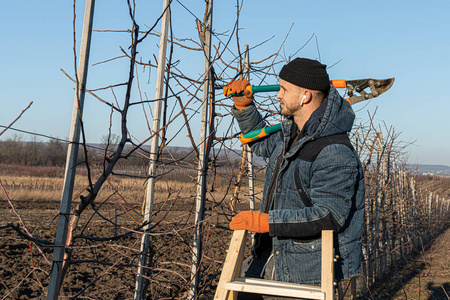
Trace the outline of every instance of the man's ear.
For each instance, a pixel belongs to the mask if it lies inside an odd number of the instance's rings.
[[[310,90],[305,90],[304,92],[304,96],[302,98],[301,105],[309,103],[312,101],[312,94]]]
[[[306,95],[304,95],[300,103],[300,106],[303,106],[304,102],[306,99],[307,98]]]

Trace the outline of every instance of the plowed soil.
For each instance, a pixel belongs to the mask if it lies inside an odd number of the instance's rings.
[[[441,299],[450,299],[450,228],[447,228],[444,232],[427,245],[424,245],[423,251],[412,257],[405,258],[403,262],[398,264],[396,269],[392,270],[390,274],[384,280],[377,284],[372,288],[370,297],[374,299],[394,299],[398,300],[405,299],[424,299],[428,300]]]
[[[132,299],[134,295],[137,259],[142,235],[136,233],[122,238],[100,241],[87,238],[79,238],[73,251],[73,263],[70,267],[62,285],[60,299]],[[189,284],[192,254],[191,249],[195,203],[168,202],[155,205],[155,211],[160,211],[154,218],[154,222],[160,222],[151,238],[153,257],[152,272],[148,275],[151,280],[148,293],[148,299],[182,299],[186,297]],[[51,265],[44,256],[51,262],[53,247],[41,247],[42,254],[35,244],[26,240],[9,227],[9,223],[20,224],[20,220],[7,201],[2,198],[0,202],[0,299],[45,299]],[[414,257],[407,258],[386,279],[370,288],[370,293],[362,299],[449,299],[450,289],[450,228],[424,247],[423,251]],[[201,277],[201,299],[212,299],[231,234],[228,230],[222,228],[227,225],[227,217],[222,214],[218,218],[217,209],[210,202],[206,208],[204,235],[205,254],[202,258]],[[15,207],[32,235],[39,238],[54,241],[60,201],[42,199],[30,201],[12,201]],[[102,207],[102,216],[112,222],[107,222],[99,216],[90,208],[84,214],[77,233],[84,236],[107,237],[115,237],[139,226],[124,213],[119,205],[112,203]],[[122,227],[113,226],[116,214],[119,220]],[[140,203],[131,203],[138,211]],[[248,205],[241,207],[246,209]]]
[[[138,233],[115,240],[99,241],[81,238],[76,240],[76,246],[73,250],[74,263],[70,267],[61,288],[60,299],[68,299],[82,292],[76,299],[133,299],[137,266],[136,256],[139,251],[142,236]],[[192,254],[191,250],[195,205],[183,203],[172,205],[169,213],[159,205],[154,210],[162,209],[160,214],[154,217],[155,222],[161,221],[150,238],[153,255],[153,265],[148,295],[148,299],[178,299],[184,297],[189,286]],[[45,299],[51,265],[44,256],[51,262],[53,247],[41,247],[42,254],[36,245],[24,239],[14,230],[7,227],[9,223],[22,224],[6,200],[0,199],[0,299]],[[205,299],[212,297],[218,277],[221,264],[224,258],[231,232],[217,227],[218,223],[227,224],[210,217],[210,208],[205,215],[204,234],[205,253],[203,258],[201,284]],[[54,241],[56,230],[59,201],[12,201],[15,207],[32,235],[39,238]],[[117,208],[111,205],[109,209],[102,208],[102,215],[113,221],[117,212],[122,227],[117,227],[94,214],[92,209],[86,210],[77,233],[84,236],[107,237],[119,236],[138,226]],[[83,226],[94,215],[87,228]]]

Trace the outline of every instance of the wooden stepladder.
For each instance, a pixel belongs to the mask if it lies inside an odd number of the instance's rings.
[[[321,277],[321,286],[316,286],[290,283],[261,279],[240,277],[241,269],[244,253],[247,232],[244,230],[236,230],[233,234],[221,275],[214,298],[215,300],[236,299],[238,292],[244,292],[296,298],[334,300],[334,261],[333,230],[326,230],[322,231]]]

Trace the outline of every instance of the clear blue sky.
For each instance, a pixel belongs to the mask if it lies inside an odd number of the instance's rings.
[[[390,91],[367,104],[355,108],[361,121],[367,120],[367,111],[373,112],[377,106],[376,123],[394,127],[403,141],[416,141],[409,149],[409,163],[439,164],[450,165],[450,103],[447,92],[450,81],[450,23],[447,18],[450,13],[450,1],[264,1],[246,0],[241,15],[239,36],[242,44],[255,45],[274,35],[274,39],[251,52],[251,61],[257,61],[276,51],[293,23],[293,28],[282,52],[288,55],[293,53],[315,33],[320,48],[320,60],[328,66],[342,60],[328,72],[333,79],[380,78],[396,77],[395,83]],[[73,76],[72,1],[18,1],[4,2],[0,13],[0,125],[7,125],[33,100],[33,105],[13,127],[61,138],[68,138],[73,101],[73,85],[60,70],[60,67]],[[95,15],[94,29],[125,29],[131,27],[126,9],[126,0],[97,1]],[[119,45],[126,48],[129,44],[129,35],[94,33],[90,65],[121,54]],[[124,60],[111,65],[92,66],[89,71],[88,88],[95,88],[124,81],[128,75],[127,64]],[[98,103],[91,99],[85,105],[85,116],[88,129],[88,142],[98,142],[106,134],[109,121],[108,109],[100,118]],[[235,1],[215,1],[213,26],[217,34],[231,31],[235,17]],[[177,38],[197,38],[193,16],[174,0],[173,5],[174,33]],[[137,1],[138,23],[151,26],[161,11],[162,1]],[[204,9],[204,0],[179,0],[201,19]],[[191,68],[193,73],[199,75],[204,67],[201,57],[193,55],[184,66]],[[315,38],[297,56],[319,59]],[[84,7],[84,1],[77,1],[77,48],[78,52]],[[151,38],[139,51],[156,53],[158,38]],[[144,125],[137,115],[130,121],[137,131]],[[141,87],[151,99],[155,95],[151,85]],[[0,137],[3,141],[16,133],[9,131]],[[181,139],[173,144],[185,145],[186,141]],[[160,23],[155,29],[160,30]]]

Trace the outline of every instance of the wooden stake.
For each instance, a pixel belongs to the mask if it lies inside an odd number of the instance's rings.
[[[375,217],[375,250],[376,276],[380,278],[382,273],[381,270],[381,259],[382,253],[380,245],[381,245],[381,233],[383,230],[383,224],[380,220],[380,216],[382,205],[381,186],[382,176],[379,174],[383,171],[379,169],[382,168],[383,153],[382,136],[382,132],[377,132],[377,165],[376,172],[377,170],[376,177],[376,194]]]
[[[211,68],[211,48],[212,14],[213,0],[207,0],[207,9],[206,22],[204,30],[204,38],[205,68],[203,91],[201,126],[199,153],[197,191],[194,236],[193,243],[192,254],[191,281],[189,293],[189,299],[195,299],[197,295],[198,290],[200,267],[202,251],[202,223],[204,215],[204,205],[206,197],[206,179],[208,163],[207,164],[209,148],[207,143],[208,137],[207,133],[208,121],[208,101],[210,94]]]
[[[247,161],[249,188],[249,202],[250,210],[255,210],[254,184],[253,169],[253,156],[251,148],[246,143],[247,157]],[[250,71],[249,52],[249,48],[248,44],[245,44],[244,47],[245,54],[244,67],[245,67],[244,74],[245,74],[244,78],[248,80],[250,80]]]
[[[148,274],[150,237],[147,233],[149,231],[152,218],[156,169],[156,165],[158,157],[159,139],[159,135],[155,134],[151,140],[149,171],[149,178],[147,182],[146,197],[145,201],[143,222],[146,224],[143,228],[144,233],[142,237],[140,250],[138,271],[137,272],[135,291],[135,299],[145,299],[148,283],[146,276]],[[168,33],[168,29],[170,13],[170,0],[163,0],[163,16],[161,26],[161,32],[158,59],[155,92],[155,99],[159,99],[154,104],[153,120],[152,129],[153,133],[160,131],[160,123],[163,100],[163,93],[164,79]]]
[[[55,239],[55,246],[49,284],[48,288],[47,299],[57,299],[58,297],[63,278],[62,277],[62,268],[70,213],[76,169],[80,134],[81,128],[81,121],[84,103],[88,69],[91,39],[95,0],[86,0],[83,25],[82,35],[80,47],[78,71],[78,83],[75,94],[73,108],[72,118],[66,164],[64,182],[57,231]]]

